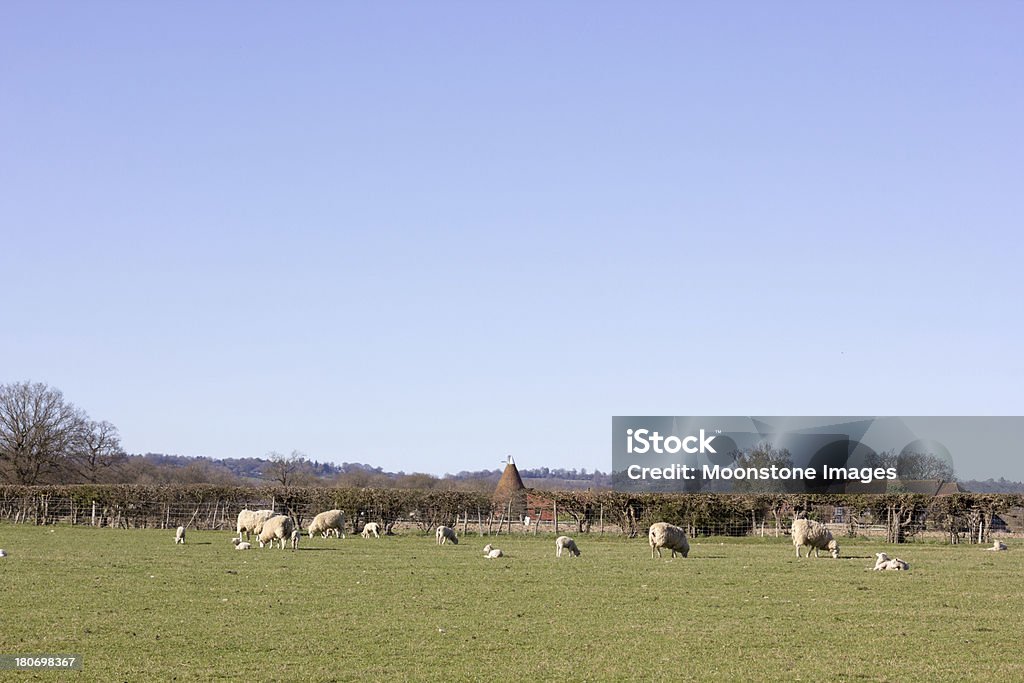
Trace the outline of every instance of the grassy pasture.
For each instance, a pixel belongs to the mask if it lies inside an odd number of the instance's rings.
[[[652,560],[645,539],[577,536],[583,557],[555,559],[553,537],[505,536],[490,539],[509,556],[490,562],[481,555],[486,539],[468,535],[459,546],[436,547],[432,537],[412,535],[374,540],[303,539],[301,550],[233,550],[228,532],[189,532],[187,545],[173,545],[173,531],[0,525],[0,544],[10,555],[0,560],[0,654],[75,653],[84,655],[84,672],[48,673],[0,672],[0,679],[125,681],[516,680],[1024,681],[1022,641],[1024,547],[998,554],[973,546],[914,544],[892,549],[878,542],[842,540],[844,558],[796,559],[787,539],[695,539],[689,558]],[[898,555],[912,564],[910,573],[866,571],[878,549]]]

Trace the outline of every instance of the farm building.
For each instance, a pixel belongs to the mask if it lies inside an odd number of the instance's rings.
[[[492,498],[495,508],[501,510],[508,510],[511,502],[510,519],[520,519],[527,514],[527,490],[515,464],[513,457],[509,455],[506,465]]]

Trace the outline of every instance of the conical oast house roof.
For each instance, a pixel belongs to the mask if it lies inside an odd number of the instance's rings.
[[[495,504],[507,506],[510,499],[513,499],[513,512],[521,514],[525,508],[526,498],[526,488],[515,464],[510,456],[508,462],[499,481],[492,498]]]

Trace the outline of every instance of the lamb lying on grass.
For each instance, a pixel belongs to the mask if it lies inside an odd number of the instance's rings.
[[[556,557],[561,557],[563,549],[569,552],[573,556],[580,556],[581,554],[574,540],[567,536],[559,536],[556,540]]]
[[[380,529],[378,524],[374,522],[368,522],[364,527],[361,534],[364,539],[368,539],[371,535],[375,538],[379,538],[380,534]]]
[[[820,549],[828,550],[833,558],[839,558],[839,546],[829,530],[822,524],[813,520],[801,518],[793,520],[792,529],[792,540],[798,558],[801,557],[801,547],[808,546],[807,558],[813,548],[816,558]]]
[[[487,544],[484,548],[484,554],[486,558],[491,559],[495,559],[499,558],[503,556],[502,550],[495,548],[490,544]]]
[[[175,544],[182,543],[180,544],[185,544],[185,533],[186,531],[184,526],[178,526],[176,530],[175,539]]]
[[[1000,540],[995,540],[993,546],[985,550],[992,551],[1005,551],[1009,549],[1006,544]]]
[[[688,556],[689,546],[685,531],[681,528],[665,522],[659,522],[651,525],[649,532],[649,542],[654,560],[656,550],[659,558],[661,557],[661,548],[671,549],[673,559],[678,551],[684,558]]]
[[[449,541],[457,545],[459,541],[454,530],[452,528],[445,526],[439,526],[436,530],[436,541],[437,545],[442,545]]]
[[[876,553],[876,563],[873,569],[875,571],[893,570],[898,571],[904,571],[909,570],[909,564],[898,558],[891,558],[884,552]]]
[[[241,541],[235,545],[235,550],[248,550],[252,547],[250,543]]]

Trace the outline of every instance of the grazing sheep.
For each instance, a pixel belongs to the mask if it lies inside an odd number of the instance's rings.
[[[175,544],[182,543],[180,544],[185,544],[185,531],[186,531],[184,526],[178,526],[176,530],[175,539]]]
[[[803,546],[808,546],[807,557],[809,557],[812,548],[817,558],[819,549],[827,549],[833,558],[839,558],[839,546],[829,530],[822,524],[813,520],[800,518],[793,521],[792,528],[792,540],[798,559],[801,555],[800,551]]]
[[[238,515],[236,527],[236,532],[240,539],[243,532],[247,541],[250,537],[250,532],[258,536],[261,531],[262,523],[275,515],[274,510],[260,510],[256,511],[244,509]]]
[[[235,545],[235,550],[248,550],[252,547],[250,543],[246,542],[240,542]]]
[[[873,569],[874,571],[893,570],[901,571],[909,570],[909,564],[898,558],[891,558],[884,552],[876,553],[876,563]]]
[[[299,542],[301,535],[300,531],[298,529],[294,529],[291,535],[291,548],[294,550],[298,550]]]
[[[1009,549],[1006,544],[1000,540],[995,540],[993,546],[985,550],[992,551],[1005,551]]]
[[[580,556],[580,552],[573,538],[565,536],[561,536],[556,539],[556,557],[561,557],[563,549],[568,551],[573,556]]]
[[[457,545],[459,542],[455,532],[452,528],[445,526],[439,526],[436,530],[436,541],[437,545],[442,545],[449,541]]]
[[[379,538],[380,534],[380,528],[378,524],[374,522],[368,522],[364,527],[361,534],[364,539],[368,539],[371,535],[375,538]]]
[[[491,544],[487,544],[484,548],[484,554],[486,558],[491,559],[496,559],[502,557],[503,553],[500,549],[494,548]]]
[[[278,515],[271,518],[262,524],[262,529],[258,537],[259,545],[262,548],[269,544],[272,548],[275,540],[280,541],[280,547],[284,549],[286,542],[291,538],[294,531],[294,523],[291,518],[285,515]]]
[[[684,529],[665,522],[658,522],[651,526],[649,532],[649,542],[652,553],[652,559],[654,559],[656,550],[659,558],[661,557],[661,548],[671,549],[673,559],[678,551],[685,559],[689,552],[689,546]]]
[[[345,538],[344,528],[345,520],[345,516],[342,510],[337,509],[333,509],[317,514],[312,520],[308,528],[308,535],[311,539],[315,534],[321,534],[323,538],[327,538],[330,533],[334,533],[335,537]]]

